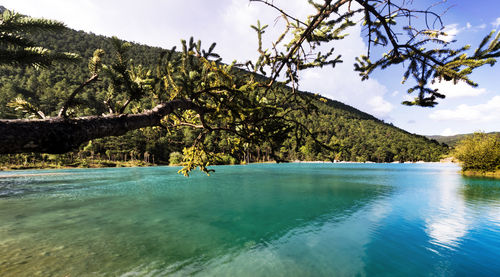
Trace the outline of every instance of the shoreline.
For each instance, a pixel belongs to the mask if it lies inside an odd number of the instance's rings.
[[[58,172],[55,172],[51,173],[36,173],[18,174],[9,174],[1,175],[0,173],[0,179],[3,178],[12,178],[27,177],[46,176],[50,176],[57,175],[55,176],[62,175],[69,175],[72,173]]]
[[[463,176],[470,177],[478,177],[491,178],[500,179],[500,168],[499,170],[493,171],[487,171],[469,170],[461,171],[461,173]]]
[[[11,166],[7,165],[0,166],[0,172],[7,172],[27,170],[41,170],[74,169],[110,168],[116,168],[125,167],[123,168],[142,167],[167,166],[181,166],[177,164],[167,165],[169,164],[154,164],[141,161],[133,161],[121,162],[102,160],[94,160],[96,161],[81,165],[69,165],[43,164],[39,164],[32,166],[15,165]],[[328,163],[337,164],[455,164],[455,162],[450,161],[428,162],[423,161],[411,162],[386,162],[380,163],[368,161],[367,162],[345,161],[306,161],[294,160],[296,161],[285,162],[289,163],[318,164],[324,164]],[[248,164],[270,164],[277,163],[274,161],[270,161],[266,162],[252,162]],[[477,177],[480,173],[475,172],[467,174],[476,174]],[[496,174],[500,176],[500,170]],[[246,165],[244,163],[236,165]]]
[[[63,169],[73,169],[108,168],[133,167],[163,166],[167,164],[157,164],[147,163],[143,161],[130,161],[122,162],[118,161],[100,160],[95,160],[91,161],[88,161],[85,163],[70,165],[62,165],[47,163],[38,163],[34,165],[30,166],[18,165],[0,165],[0,172],[14,171],[25,170],[47,170],[54,169],[52,170]]]

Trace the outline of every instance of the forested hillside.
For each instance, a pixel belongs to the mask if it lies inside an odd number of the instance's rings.
[[[318,108],[309,119],[302,117],[297,113],[298,120],[318,135],[318,139],[335,150],[334,152],[325,149],[311,139],[304,144],[299,145],[295,137],[288,137],[275,156],[268,145],[246,145],[238,150],[227,146],[230,138],[222,136],[209,136],[205,139],[209,147],[221,153],[220,164],[247,162],[258,162],[274,160],[329,160],[386,162],[399,161],[436,161],[449,150],[447,146],[421,136],[414,135],[379,120],[354,108],[333,100],[322,101],[317,95],[304,92],[306,98],[315,103]],[[82,58],[81,62],[73,64],[58,64],[50,68],[18,67],[0,66],[0,118],[23,118],[29,115],[17,105],[8,104],[15,100],[20,101],[25,100],[47,116],[54,116],[72,91],[89,78],[88,60],[99,47],[107,53],[103,57],[104,62],[110,62],[113,51],[111,38],[85,33],[81,31],[68,30],[62,33],[38,35],[32,38],[36,43],[42,46],[59,51],[78,53]],[[125,161],[129,160],[151,162],[158,164],[178,163],[182,149],[196,138],[196,132],[190,129],[154,127],[133,131],[124,136],[95,140],[83,146],[77,151],[61,155],[32,154],[6,155],[0,157],[0,162],[4,164],[20,164],[27,166],[34,161],[78,166],[85,165],[92,161],[99,161],[103,164],[112,164],[111,161]],[[108,111],[112,104],[127,101],[114,95],[110,79],[102,78],[78,94],[73,106],[67,111],[69,115],[76,116],[93,114],[99,115]],[[133,43],[128,55],[134,65],[143,65],[144,70],[153,69],[163,49]],[[152,102],[145,98],[126,107],[132,111],[152,108]]]
[[[457,144],[459,142],[469,136],[470,136],[474,135],[472,133],[470,134],[460,134],[449,136],[442,136],[438,135],[430,136],[426,136],[430,139],[433,139],[439,142],[447,145],[451,147],[455,147]],[[500,134],[500,132],[490,132],[492,133],[487,133],[490,134]]]

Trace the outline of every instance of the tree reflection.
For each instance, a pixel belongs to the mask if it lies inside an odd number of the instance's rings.
[[[461,192],[466,202],[473,204],[482,204],[486,202],[500,201],[500,180],[498,179],[488,178],[464,177],[465,184]]]

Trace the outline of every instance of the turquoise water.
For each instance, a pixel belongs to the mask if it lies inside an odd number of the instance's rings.
[[[500,276],[500,180],[465,178],[460,175],[456,165],[424,164],[260,164],[244,166],[215,166],[216,173],[209,177],[197,172],[189,179],[177,174],[178,168],[167,167],[3,172],[0,176],[0,276],[183,276],[187,275],[216,276]]]

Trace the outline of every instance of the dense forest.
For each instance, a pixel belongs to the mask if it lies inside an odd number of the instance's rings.
[[[303,92],[304,96],[315,104],[314,116],[306,118],[297,113],[297,120],[309,128],[321,142],[335,150],[327,150],[311,138],[302,144],[292,136],[286,139],[277,153],[272,153],[270,145],[255,145],[249,144],[236,150],[227,141],[234,138],[212,135],[205,138],[205,143],[219,154],[219,164],[247,163],[252,162],[308,160],[374,162],[435,161],[450,151],[448,146],[422,136],[411,134],[345,104],[333,100],[319,101],[323,99],[312,93]],[[33,116],[12,103],[26,101],[35,109],[47,116],[56,116],[59,109],[72,91],[90,77],[88,62],[96,49],[104,49],[103,62],[111,62],[113,50],[112,39],[79,31],[67,30],[61,33],[33,35],[32,40],[38,44],[57,51],[77,53],[82,57],[81,61],[73,64],[56,64],[49,68],[0,66],[0,118],[11,119]],[[0,155],[0,167],[21,167],[58,165],[75,166],[109,166],[131,161],[137,164],[176,164],[180,163],[182,149],[196,138],[196,131],[186,128],[153,127],[132,131],[124,136],[93,140],[76,151],[61,155],[33,154]],[[100,80],[85,88],[76,98],[68,113],[73,116],[88,115],[99,115],[108,111],[112,105],[111,101],[118,103],[127,101],[114,94],[113,82],[108,78],[100,78]],[[141,65],[145,70],[152,70],[163,49],[133,43],[127,54],[133,65]],[[130,104],[126,109],[133,111],[151,108],[152,103],[145,98]]]

